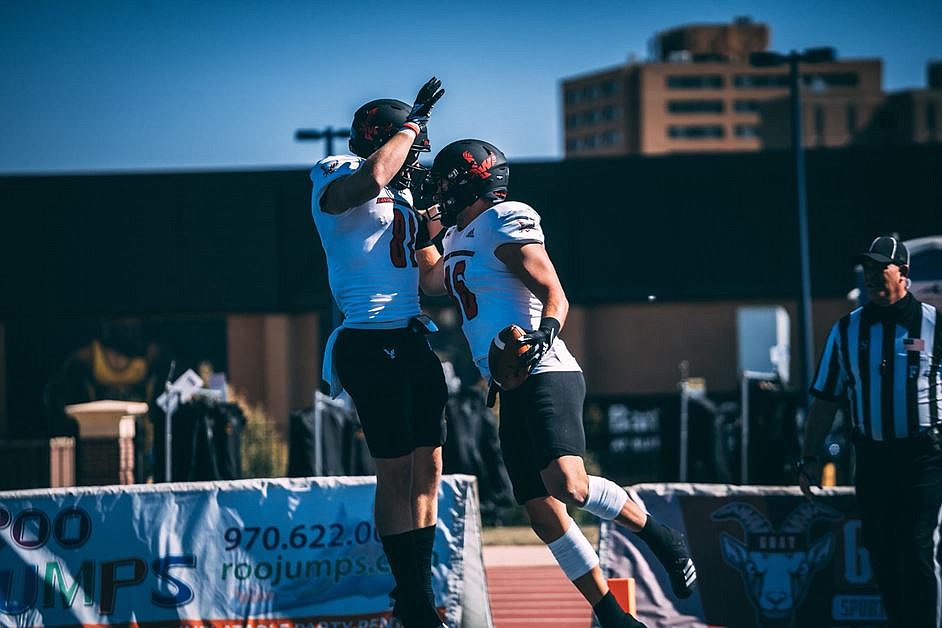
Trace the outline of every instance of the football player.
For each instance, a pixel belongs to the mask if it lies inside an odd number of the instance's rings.
[[[448,290],[462,315],[462,328],[482,376],[490,378],[488,355],[493,338],[506,326],[517,323],[526,330],[512,348],[531,374],[515,390],[500,390],[500,444],[517,501],[525,508],[534,531],[549,548],[564,572],[588,601],[603,628],[643,625],[620,609],[598,567],[599,557],[565,509],[570,505],[628,527],[644,540],[666,569],[675,594],[683,599],[690,595],[697,576],[684,536],[643,512],[622,487],[602,477],[587,475],[582,456],[585,450],[582,410],[586,388],[581,368],[558,335],[566,322],[568,301],[545,247],[538,213],[525,203],[507,200],[509,169],[505,156],[494,146],[481,140],[459,140],[441,149],[423,186],[423,196],[437,204],[437,216],[446,228],[443,240],[444,256],[437,262],[438,290]]]
[[[352,154],[326,157],[312,167],[312,214],[327,258],[329,282],[334,299],[345,319],[325,346],[324,375],[334,396],[345,388],[355,404],[376,469],[375,522],[395,581],[393,614],[408,628],[440,627],[442,620],[435,609],[431,581],[431,558],[437,519],[437,493],[441,472],[441,446],[445,438],[443,409],[448,396],[442,369],[425,336],[435,327],[420,311],[418,291],[439,259],[422,217],[416,214],[410,189],[420,153],[430,151],[426,128],[433,105],[444,95],[440,81],[433,77],[421,88],[412,106],[393,98],[370,101],[355,111],[349,144]]]

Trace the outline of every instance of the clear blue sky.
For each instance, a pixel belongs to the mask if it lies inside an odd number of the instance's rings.
[[[296,144],[292,133],[299,127],[348,125],[353,109],[375,96],[408,100],[432,73],[443,79],[447,93],[437,108],[430,127],[433,148],[460,137],[481,137],[501,146],[511,159],[553,159],[561,157],[560,79],[621,63],[632,53],[644,58],[654,32],[690,22],[725,22],[744,14],[771,25],[773,49],[835,45],[841,57],[881,57],[884,61],[884,88],[924,87],[927,60],[942,57],[942,1],[904,2],[801,0],[762,3],[691,1],[661,2],[595,1],[437,1],[416,2],[330,1],[224,2],[164,0],[1,0],[0,11],[0,172],[78,171],[296,166],[309,163],[323,154],[320,143]]]

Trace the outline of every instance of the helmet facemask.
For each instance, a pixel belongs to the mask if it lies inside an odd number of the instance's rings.
[[[444,227],[456,226],[458,214],[477,200],[478,196],[475,191],[470,177],[456,170],[452,170],[443,176],[436,177],[431,173],[427,178],[431,192],[429,198],[438,206],[440,219]]]
[[[427,178],[428,168],[419,164],[419,155],[424,152],[430,152],[430,147],[428,139],[426,135],[423,131],[413,144],[410,150],[403,166],[391,182],[392,186],[401,191],[412,188],[418,182],[423,181],[423,177]]]

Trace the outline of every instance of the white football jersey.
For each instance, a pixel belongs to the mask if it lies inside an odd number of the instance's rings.
[[[414,248],[418,225],[412,206],[413,201],[410,190],[400,191],[387,187],[375,198],[339,214],[328,214],[320,209],[321,197],[329,184],[341,177],[352,174],[364,160],[352,155],[329,156],[316,163],[310,174],[313,183],[312,213],[327,259],[329,284],[337,305],[345,317],[344,325],[350,327],[405,327],[408,319],[420,313],[418,288],[419,274]]]
[[[491,341],[503,327],[514,323],[528,330],[537,328],[542,317],[543,304],[496,256],[495,251],[499,246],[509,243],[544,243],[544,236],[540,224],[540,218],[534,209],[524,203],[508,201],[493,206],[479,215],[462,230],[451,226],[443,238],[446,287],[458,306],[462,319],[462,329],[471,349],[473,359],[484,377],[489,378],[487,358]],[[551,348],[532,372],[536,373],[554,371],[582,371],[561,338],[557,338]]]

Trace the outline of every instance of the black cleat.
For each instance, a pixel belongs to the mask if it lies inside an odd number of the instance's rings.
[[[683,534],[675,530],[670,529],[672,540],[668,547],[655,552],[668,574],[673,592],[678,598],[685,599],[690,597],[696,584],[697,574],[686,540]]]
[[[623,610],[616,600],[610,590],[593,608],[593,611],[600,624],[601,628],[646,628],[644,624]]]
[[[684,534],[657,521],[649,515],[643,528],[638,532],[638,536],[647,544],[665,569],[669,577],[672,589],[676,597],[683,599],[689,598],[692,594],[697,578],[696,571]]]
[[[622,625],[623,628],[646,628],[645,624],[644,624],[626,612],[624,622]]]
[[[397,599],[394,605],[392,616],[396,619],[406,628],[441,628],[443,625],[442,619],[438,613],[431,605],[426,603],[423,595],[422,601],[411,603],[407,602],[401,599]]]

